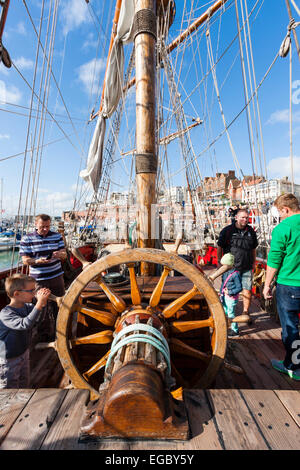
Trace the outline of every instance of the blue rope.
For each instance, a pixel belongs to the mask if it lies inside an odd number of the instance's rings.
[[[145,331],[150,333],[157,337],[164,345],[167,350],[169,351],[169,346],[164,336],[155,328],[149,325],[145,324],[132,324],[122,329],[115,337],[112,343],[111,347],[113,347],[116,342],[118,342],[121,337],[133,331]]]
[[[111,346],[111,351],[108,359],[106,364],[105,371],[107,370],[111,362],[113,357],[118,350],[124,346],[131,343],[135,342],[139,342],[151,344],[153,346],[161,352],[166,360],[169,374],[171,373],[170,355],[168,343],[162,334],[156,329],[149,325],[141,324],[133,324],[126,327],[119,332],[114,339]],[[140,330],[144,331],[149,332],[157,337],[146,335],[148,334],[138,333],[134,334],[122,339],[121,338],[126,334],[133,331],[140,331]]]

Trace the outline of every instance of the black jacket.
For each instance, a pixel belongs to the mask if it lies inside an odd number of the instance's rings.
[[[245,229],[238,229],[234,223],[230,225],[225,227],[220,233],[218,241],[218,246],[222,247],[224,254],[230,252],[235,258],[234,268],[240,272],[244,272],[252,269],[254,258],[253,260],[253,255],[252,250],[256,248],[258,244],[256,233],[250,225],[246,225]]]

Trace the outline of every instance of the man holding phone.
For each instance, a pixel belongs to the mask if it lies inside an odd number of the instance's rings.
[[[50,230],[51,218],[48,214],[38,214],[35,220],[35,231],[24,235],[20,244],[20,254],[23,264],[29,266],[29,275],[37,280],[37,288],[45,287],[51,290],[51,293],[59,297],[63,296],[65,292],[62,263],[67,256],[63,239],[61,234]],[[55,304],[54,320],[56,321],[57,309]]]

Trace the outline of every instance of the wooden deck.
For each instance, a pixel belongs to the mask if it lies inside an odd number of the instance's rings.
[[[300,446],[300,396],[297,390],[260,390],[248,389],[238,390],[232,389],[190,390],[185,392],[184,399],[189,419],[191,437],[188,441],[110,440],[103,439],[98,441],[80,442],[79,435],[80,424],[88,398],[88,392],[83,390],[43,389],[31,390],[0,390],[0,450],[168,450],[186,451],[205,450],[266,450],[270,449],[299,450]]]
[[[258,300],[254,298],[251,308],[252,325],[240,325],[240,337],[228,340],[226,361],[243,368],[243,375],[223,367],[218,374],[213,388],[206,390],[184,390],[184,400],[190,424],[190,439],[186,441],[150,441],[108,440],[81,442],[79,438],[80,425],[88,400],[88,391],[56,388],[63,374],[54,349],[44,351],[40,361],[34,361],[36,365],[32,372],[32,390],[0,390],[0,449],[21,450],[25,449],[58,450],[141,450],[170,450],[184,452],[206,449],[215,450],[239,450],[300,449],[300,383],[272,369],[270,365],[271,358],[284,359],[284,349],[281,342],[281,329],[279,324],[267,314],[261,311]],[[67,385],[62,380],[60,387]],[[241,314],[241,303],[237,311]],[[38,383],[41,388],[36,389]]]

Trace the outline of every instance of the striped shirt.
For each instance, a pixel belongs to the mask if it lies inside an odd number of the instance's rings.
[[[20,243],[20,256],[28,256],[36,259],[50,255],[54,252],[65,248],[62,236],[58,233],[49,230],[48,234],[45,236],[38,235],[37,229],[35,232],[26,234],[22,239]],[[61,261],[57,259],[45,264],[39,264],[30,266],[29,271],[29,275],[33,277],[38,281],[52,279],[63,274]]]

